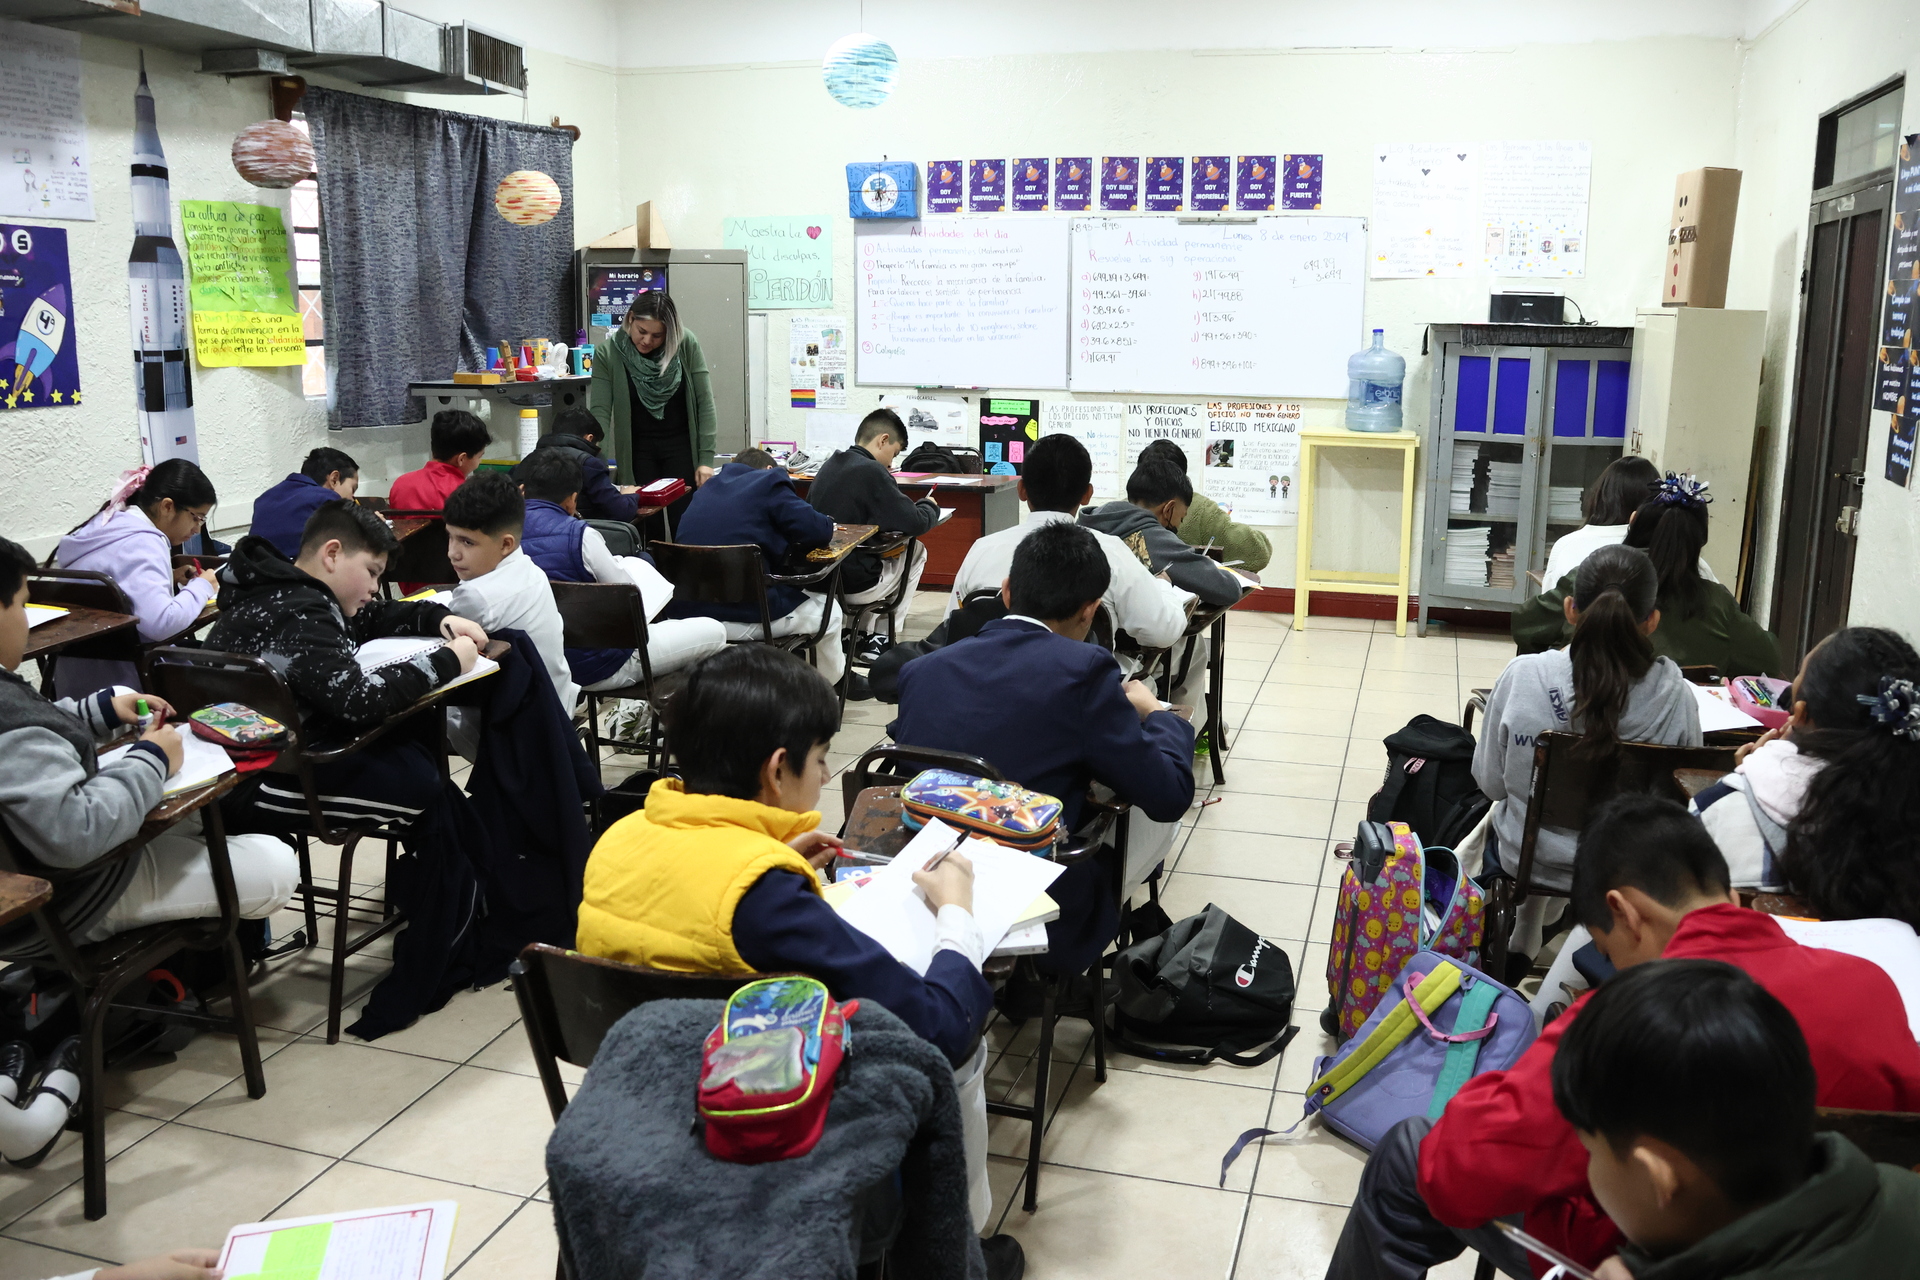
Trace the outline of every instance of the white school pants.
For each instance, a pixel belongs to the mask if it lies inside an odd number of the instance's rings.
[[[85,942],[99,942],[128,929],[169,921],[218,916],[219,908],[209,857],[197,814],[151,841],[140,855],[134,876],[108,911],[84,936]],[[267,918],[290,901],[300,878],[297,854],[287,842],[266,834],[228,834],[227,843],[241,917],[251,919]]]
[[[900,555],[882,560],[880,578],[872,588],[846,596],[846,602],[853,606],[872,605],[886,597],[899,582],[904,572],[908,580],[898,605],[892,610],[893,632],[896,639],[904,638],[907,616],[926,567],[927,555],[924,547],[917,540],[910,543]],[[864,609],[856,609],[854,619],[857,628],[869,612]],[[874,610],[876,623],[882,615]]]
[[[843,621],[839,604],[823,594],[807,593],[802,603],[790,613],[772,620],[771,633],[774,638],[813,633],[819,626],[823,609],[831,607],[832,613],[827,628],[816,648],[814,666],[831,683],[837,683],[844,672],[845,658],[841,633]],[[737,643],[763,639],[760,623],[724,622],[729,640]]]
[[[990,1220],[992,1208],[992,1195],[988,1172],[988,1113],[984,1083],[989,1061],[988,1047],[984,1037],[969,1062],[955,1071],[955,1081],[963,1127],[963,1149],[968,1179],[970,1213],[976,1233],[984,1232]]]
[[[656,677],[691,666],[726,647],[728,640],[727,625],[714,618],[664,619],[649,623],[646,657]],[[583,686],[585,690],[598,691],[628,687],[639,683],[644,675],[640,655],[637,650],[618,671],[603,680]]]

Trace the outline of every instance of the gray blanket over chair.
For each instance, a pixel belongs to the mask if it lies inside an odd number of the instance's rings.
[[[852,1280],[859,1255],[851,1213],[858,1193],[899,1170],[905,1219],[889,1257],[890,1273],[922,1280],[984,1280],[984,1263],[971,1226],[961,1121],[951,1068],[942,1055],[883,1007],[863,1002],[855,1013],[823,1136],[807,1156],[759,1165],[734,1164],[711,1156],[693,1122],[702,1043],[723,1012],[720,1001],[657,1001],[633,1009],[608,1032],[581,1087],[557,1124],[546,1153],[557,1230],[579,1280]]]

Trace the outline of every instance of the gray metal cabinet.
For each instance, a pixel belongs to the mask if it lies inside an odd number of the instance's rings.
[[[1436,358],[1431,385],[1426,475],[1425,532],[1419,590],[1418,627],[1424,636],[1431,609],[1443,607],[1507,611],[1544,589],[1538,580],[1553,542],[1582,523],[1579,497],[1603,468],[1620,456],[1626,443],[1628,391],[1633,329],[1621,327],[1471,324],[1430,326],[1426,347]]]

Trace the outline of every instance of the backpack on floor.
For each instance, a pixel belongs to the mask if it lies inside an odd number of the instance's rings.
[[[1210,903],[1202,913],[1171,924],[1165,931],[1118,952],[1113,965],[1117,992],[1109,1043],[1133,1055],[1159,1061],[1197,1064],[1217,1060],[1243,1066],[1259,1066],[1281,1053],[1298,1029],[1290,1025],[1296,986],[1286,952]],[[1168,1049],[1145,1046],[1140,1040],[1201,1047],[1192,1049]]]
[[[1423,949],[1470,963],[1476,962],[1484,926],[1485,900],[1479,887],[1465,875],[1450,848],[1426,848],[1404,823],[1383,824],[1362,822],[1339,888],[1326,976],[1330,1001],[1320,1020],[1324,1032],[1343,1041],[1365,1022],[1404,965]]]
[[[1381,789],[1369,800],[1368,821],[1382,823],[1405,823],[1425,846],[1453,848],[1470,833],[1493,804],[1475,783],[1471,769],[1476,742],[1466,729],[1421,713],[1383,741],[1390,758]]]

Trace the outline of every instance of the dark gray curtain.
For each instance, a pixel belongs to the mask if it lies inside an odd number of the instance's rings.
[[[457,368],[480,369],[486,347],[502,341],[544,337],[572,342],[574,325],[566,285],[573,246],[570,136],[560,129],[502,121],[311,87],[303,103],[316,153],[323,242],[326,342],[334,372],[331,426],[352,427],[409,423],[424,418],[423,404],[406,393],[409,382],[448,378]],[[500,179],[519,168],[543,171],[555,180],[564,198],[561,212],[546,224],[530,227],[511,225],[493,210],[493,192]]]

